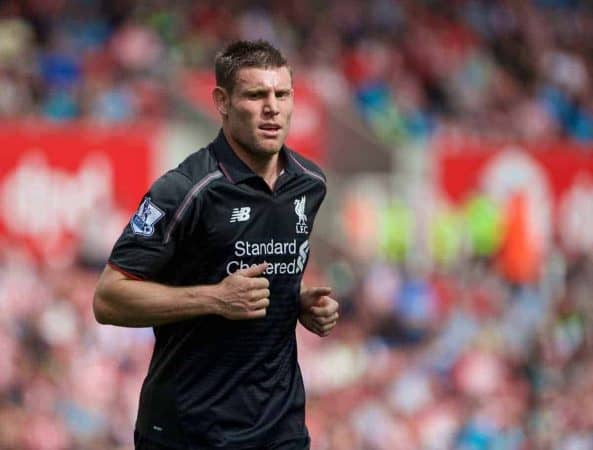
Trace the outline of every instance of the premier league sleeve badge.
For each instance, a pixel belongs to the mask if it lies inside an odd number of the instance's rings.
[[[131,227],[134,234],[145,236],[152,236],[154,233],[154,226],[158,221],[164,217],[165,213],[152,202],[150,197],[145,197],[137,212],[134,215],[131,220]]]

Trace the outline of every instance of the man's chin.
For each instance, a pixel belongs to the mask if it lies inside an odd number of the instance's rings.
[[[257,146],[257,147],[254,152],[262,156],[272,156],[280,152],[282,146],[283,145],[277,142],[271,143],[272,142],[267,142]]]

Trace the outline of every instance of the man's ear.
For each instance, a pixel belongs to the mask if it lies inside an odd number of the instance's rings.
[[[215,105],[220,114],[224,117],[227,115],[230,102],[230,97],[226,90],[220,86],[216,86],[212,92],[212,97]]]

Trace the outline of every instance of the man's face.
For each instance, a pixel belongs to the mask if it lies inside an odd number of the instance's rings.
[[[293,106],[293,95],[291,74],[287,66],[277,68],[244,68],[239,70],[236,75],[235,86],[228,100],[227,114],[225,118],[229,137],[245,151],[257,158],[266,158],[278,153],[283,145],[288,133]]]

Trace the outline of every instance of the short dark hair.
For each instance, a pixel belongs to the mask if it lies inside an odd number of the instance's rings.
[[[273,46],[268,42],[263,40],[249,41],[239,40],[230,44],[223,50],[216,55],[215,62],[215,73],[217,85],[225,89],[229,92],[232,92],[235,85],[235,81],[236,74],[240,69],[248,67],[255,68],[276,68],[288,66],[287,60],[278,49]]]

